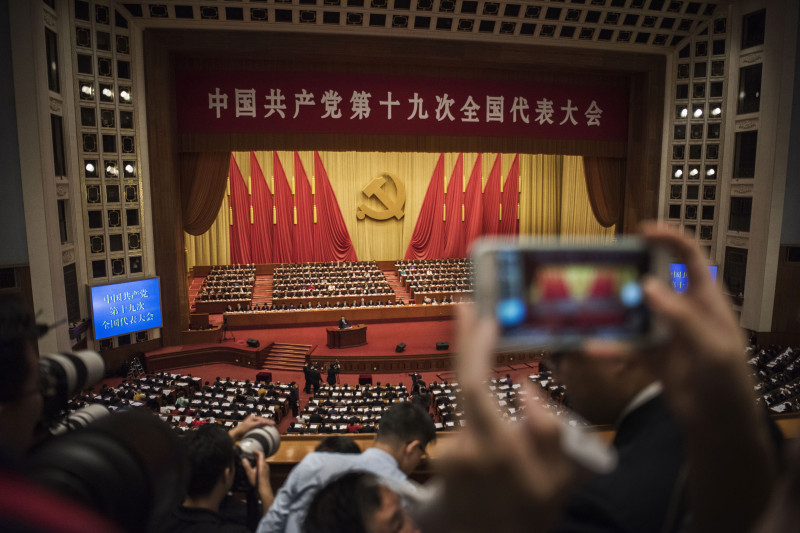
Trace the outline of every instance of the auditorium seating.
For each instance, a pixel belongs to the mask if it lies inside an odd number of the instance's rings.
[[[298,417],[298,421],[290,426],[288,432],[301,434],[330,433],[370,433],[375,432],[383,411],[394,403],[407,400],[409,395],[405,385],[361,385],[323,386],[306,405]]]
[[[360,297],[384,300],[389,296],[394,294],[383,273],[378,267],[377,262],[367,262],[321,263],[304,263],[278,266],[275,270],[273,281],[273,301],[280,304],[281,300],[323,298],[333,298],[337,301],[344,297]]]
[[[748,363],[753,369],[753,374],[757,381],[755,388],[758,395],[758,401],[762,403],[774,413],[782,414],[800,411],[800,348],[769,346],[771,347],[756,347],[748,347]]]
[[[460,403],[460,394],[461,390],[458,383],[446,381],[440,384],[434,381],[429,390],[433,398],[433,407],[437,422],[435,423],[437,430],[444,431],[453,430],[465,425],[466,421],[463,417],[463,410]],[[586,422],[580,419],[564,406],[564,387],[555,383],[550,372],[544,372],[527,377],[535,385],[534,389],[542,392],[537,398],[540,404],[555,415],[564,418],[572,425],[586,425]],[[504,419],[514,421],[519,419],[522,411],[518,402],[521,385],[509,381],[505,378],[498,378],[489,380],[488,387],[497,404],[498,415]]]
[[[196,299],[196,303],[215,302],[228,302],[231,308],[248,304],[252,299],[255,277],[255,265],[219,265],[211,267],[209,273],[204,279]]]
[[[251,414],[270,418],[278,422],[289,412],[289,385],[278,383],[261,383],[246,381],[219,380],[212,383],[202,384],[200,378],[175,374],[160,373],[155,375],[148,375],[136,380],[126,380],[118,387],[102,387],[98,392],[86,391],[71,401],[69,405],[70,412],[89,404],[100,403],[112,410],[128,407],[146,408],[158,414],[160,418],[181,432],[208,423],[218,423],[230,428]]]
[[[461,301],[472,294],[472,265],[470,259],[450,259],[399,261],[395,263],[401,281],[407,288],[417,303],[425,304],[454,303]]]

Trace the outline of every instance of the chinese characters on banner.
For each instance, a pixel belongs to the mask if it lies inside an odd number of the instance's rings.
[[[137,330],[147,329],[159,326],[156,322],[156,317],[150,308],[149,300],[153,295],[149,294],[148,289],[144,288],[139,290],[121,291],[107,294],[103,296],[103,301],[107,306],[108,316],[101,321],[102,330],[107,331],[122,327],[135,326]]]
[[[488,136],[509,136],[560,139],[610,140],[626,141],[627,137],[628,107],[628,91],[612,86],[532,84],[449,79],[395,78],[323,74],[310,76],[300,74],[179,72],[177,78],[179,127],[183,133],[264,132],[313,133],[361,133],[416,135]]]
[[[162,327],[162,319],[159,278],[149,278],[145,279],[90,287],[94,335],[95,339],[101,339],[149,329]]]

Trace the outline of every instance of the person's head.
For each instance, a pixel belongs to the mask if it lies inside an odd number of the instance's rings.
[[[419,531],[417,526],[405,510],[397,493],[386,487],[375,474],[363,472],[351,472],[336,478],[316,493],[309,507],[303,526],[303,531],[307,533],[337,533],[345,531],[349,533],[410,533]]]
[[[582,352],[571,352],[551,355],[550,360],[557,381],[565,386],[570,405],[576,412],[594,424],[614,424],[630,401],[644,388],[655,380],[652,375],[644,366],[640,358],[648,355],[611,357],[591,357]]]
[[[315,449],[316,452],[342,453],[351,454],[358,454],[362,452],[355,440],[347,436],[333,435],[322,440]]]
[[[17,297],[4,296],[0,301],[0,441],[9,448],[18,452],[23,452],[30,446],[36,424],[42,412],[43,401],[40,389],[37,338],[48,329],[36,323],[33,315]]]
[[[409,402],[401,402],[394,405],[384,413],[381,418],[376,438],[376,446],[388,451],[397,460],[399,469],[409,475],[417,467],[426,453],[426,445],[436,439],[436,430],[429,414],[419,407]]]
[[[222,426],[215,424],[205,424],[185,437],[190,465],[190,476],[186,494],[193,499],[208,497],[215,493],[219,494],[223,497],[230,489],[233,483],[235,454],[233,441],[229,435]]]

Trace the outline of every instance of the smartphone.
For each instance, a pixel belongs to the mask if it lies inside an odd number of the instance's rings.
[[[550,349],[578,349],[589,338],[623,341],[644,346],[657,344],[667,337],[667,327],[647,308],[641,284],[645,275],[652,275],[669,282],[669,257],[664,249],[649,244],[637,237],[624,237],[609,245],[564,243],[557,240],[513,241],[486,239],[476,244],[473,255],[475,298],[481,314],[492,316],[500,326],[499,346],[505,348],[538,347]]]

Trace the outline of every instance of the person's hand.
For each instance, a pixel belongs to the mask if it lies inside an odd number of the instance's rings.
[[[262,502],[262,510],[265,514],[274,500],[274,494],[271,487],[270,478],[270,468],[265,456],[262,452],[255,451],[255,466],[252,465],[248,459],[242,457],[242,465],[248,481],[250,485],[256,489]]]
[[[766,418],[753,401],[753,386],[744,358],[745,340],[729,302],[710,276],[705,258],[694,241],[666,227],[646,223],[643,227],[643,236],[652,243],[665,246],[688,268],[689,286],[684,294],[677,293],[660,280],[648,279],[643,286],[649,308],[671,327],[671,339],[659,349],[641,351],[627,346],[629,356],[638,357],[661,382],[671,413],[687,432],[688,458],[691,474],[689,481],[694,528],[699,531],[747,531],[761,512],[769,495],[774,474],[774,453],[766,427]],[[602,342],[591,342],[586,345],[587,356],[601,357],[624,352],[627,348]]]
[[[230,437],[235,441],[241,440],[247,432],[257,427],[270,426],[276,426],[276,423],[272,420],[268,418],[258,416],[254,414],[249,414],[245,419],[240,422],[237,426],[229,430]]]
[[[459,438],[457,447],[443,458],[444,487],[443,512],[455,531],[490,531],[495,532],[548,530],[560,514],[562,505],[577,472],[577,467],[562,451],[560,446],[561,430],[559,423],[532,400],[526,402],[526,420],[518,423],[504,422],[497,414],[497,403],[490,397],[486,382],[490,375],[494,357],[493,349],[497,333],[494,321],[490,319],[478,319],[474,306],[465,306],[459,310],[460,341],[457,368],[468,425]]]
[[[640,357],[650,370],[663,384],[665,394],[674,416],[688,428],[712,422],[708,417],[713,414],[715,420],[728,410],[731,401],[739,406],[752,403],[752,384],[744,360],[744,337],[728,300],[712,279],[707,269],[708,263],[693,240],[664,226],[648,223],[643,226],[643,235],[649,242],[668,248],[678,261],[686,264],[690,285],[685,293],[677,293],[662,280],[648,277],[643,286],[647,302],[652,311],[668,324],[671,338],[661,347],[643,352],[629,346],[600,342],[591,342],[586,345],[587,354],[601,357],[608,354],[620,355],[626,351],[631,356]]]

